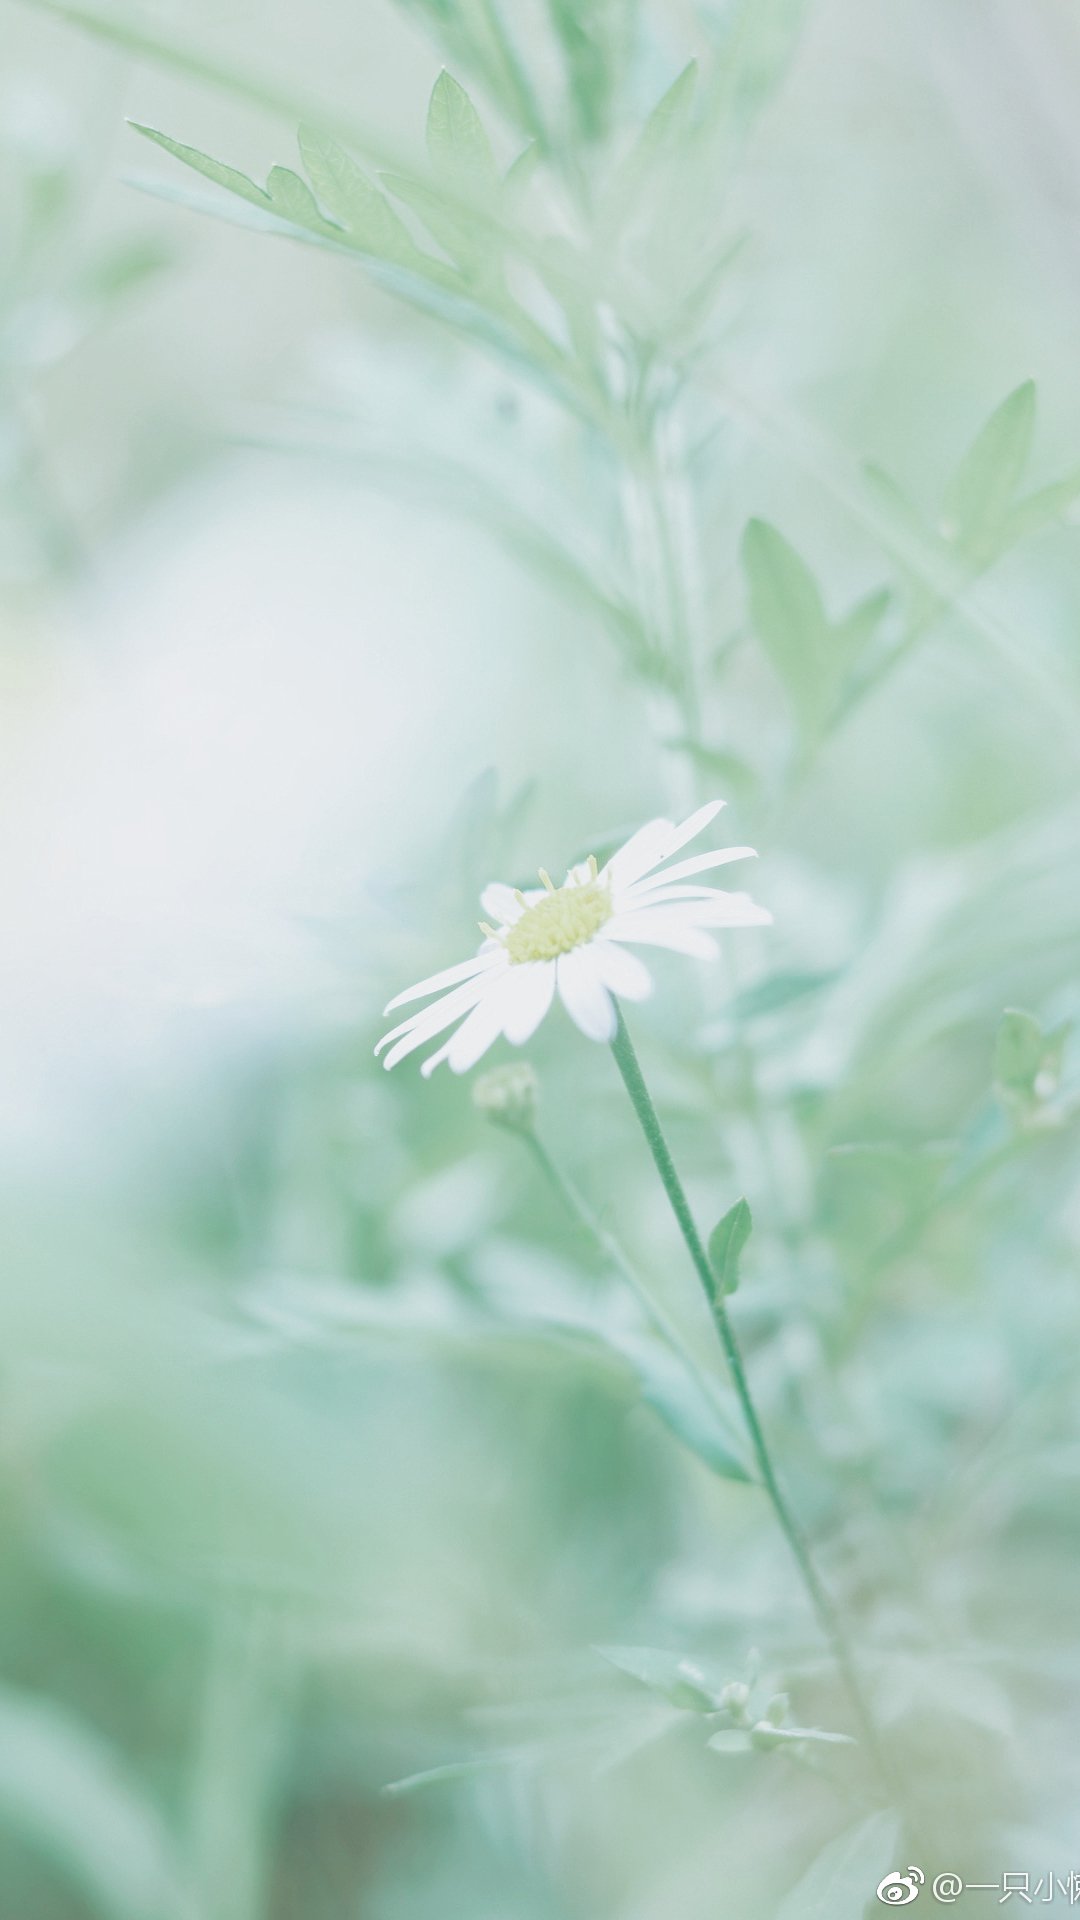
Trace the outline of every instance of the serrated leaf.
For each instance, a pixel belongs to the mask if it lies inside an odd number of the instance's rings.
[[[1000,1020],[996,1036],[994,1062],[994,1077],[999,1086],[1012,1093],[1033,1096],[1035,1083],[1044,1057],[1045,1039],[1041,1025],[1035,1017],[1021,1009],[1006,1009]]]
[[[717,1383],[711,1396],[677,1355],[654,1339],[622,1335],[617,1342],[618,1349],[634,1369],[643,1400],[674,1435],[720,1477],[744,1483],[755,1478],[745,1458],[741,1431],[733,1399],[730,1412],[724,1410],[721,1396],[727,1391]]]
[[[457,202],[448,200],[431,184],[404,175],[385,173],[381,178],[388,191],[418,216],[437,243],[473,283],[485,276],[490,282],[498,266],[501,250],[499,239],[489,222],[478,216],[474,216]]]
[[[458,183],[487,188],[496,185],[497,173],[493,152],[481,119],[467,92],[445,68],[436,81],[429,104],[426,134],[429,156],[436,172],[444,172]]]
[[[962,460],[947,493],[942,518],[942,532],[968,559],[985,560],[996,548],[1028,462],[1035,425],[1036,391],[1034,382],[1026,381],[1007,396],[986,422]]]
[[[685,1657],[666,1650],[645,1646],[599,1645],[595,1650],[609,1663],[673,1705],[694,1712],[714,1712],[717,1705],[717,1695],[697,1665]]]
[[[753,626],[803,725],[811,731],[819,725],[831,701],[833,676],[829,664],[831,630],[814,576],[793,547],[769,523],[755,518],[748,523],[742,543],[741,556],[749,592],[750,613]]]
[[[778,1908],[775,1920],[862,1920],[878,1884],[895,1861],[900,1835],[900,1821],[892,1812],[877,1812],[829,1842]]]
[[[708,1257],[721,1297],[734,1293],[739,1281],[739,1262],[752,1230],[752,1214],[745,1198],[740,1198],[726,1213],[710,1235],[708,1246]]]
[[[423,258],[402,220],[346,148],[331,135],[302,125],[297,136],[302,161],[321,206],[343,225],[352,242],[377,256],[400,263],[415,264]]]
[[[270,210],[270,196],[246,175],[216,160],[197,149],[179,142],[153,128],[130,120],[129,125],[137,132],[209,180],[264,210]]]

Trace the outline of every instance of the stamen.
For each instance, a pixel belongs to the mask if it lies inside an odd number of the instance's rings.
[[[548,893],[553,893],[557,891],[548,873],[545,869],[539,868],[539,876],[544,886]]]
[[[516,964],[553,960],[592,940],[611,916],[612,905],[610,892],[595,880],[574,879],[557,889],[552,886],[548,875],[541,870],[546,892],[530,904],[516,921],[499,934],[511,963]]]
[[[591,853],[588,857],[587,864],[591,881],[595,881],[598,877],[598,863],[595,855]]]
[[[480,930],[486,937],[493,938],[497,938],[499,933],[498,929],[492,926],[487,921],[480,921],[478,924]]]
[[[528,905],[524,892],[520,889],[514,889],[514,898],[524,909]]]

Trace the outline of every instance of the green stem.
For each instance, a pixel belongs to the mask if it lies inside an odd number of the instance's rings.
[[[686,1367],[703,1394],[724,1418],[727,1412],[714,1379],[702,1368],[672,1317],[653,1295],[616,1238],[602,1224],[572,1181],[556,1164],[534,1130],[520,1129],[520,1136],[570,1217],[583,1228],[633,1291],[655,1332]]]
[[[749,1387],[743,1360],[723,1296],[717,1291],[712,1271],[652,1100],[644,1080],[621,1010],[617,1008],[617,1029],[612,1045],[613,1053],[691,1259],[703,1287],[722,1344],[764,1486],[845,1685],[867,1748],[890,1796],[894,1795],[892,1777],[843,1626],[815,1565],[808,1546],[782,1492]]]

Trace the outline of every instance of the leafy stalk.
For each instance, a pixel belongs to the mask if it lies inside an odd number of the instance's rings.
[[[716,1286],[714,1275],[623,1017],[618,1008],[613,1054],[693,1265],[704,1290],[728,1365],[766,1493],[840,1672],[867,1749],[889,1798],[895,1795],[892,1775],[840,1616],[817,1569],[809,1547],[781,1489],[749,1385],[746,1370],[722,1290]]]

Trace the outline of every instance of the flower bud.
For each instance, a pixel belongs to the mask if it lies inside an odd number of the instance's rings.
[[[535,1124],[538,1093],[538,1080],[533,1068],[526,1062],[520,1060],[492,1070],[479,1077],[473,1084],[473,1101],[477,1110],[494,1124],[516,1132],[530,1132]]]

